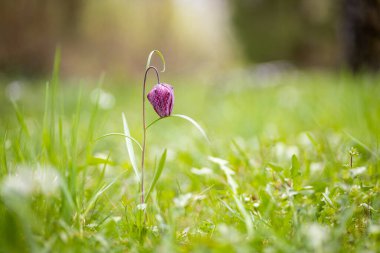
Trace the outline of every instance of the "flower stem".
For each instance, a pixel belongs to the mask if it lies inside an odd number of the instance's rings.
[[[143,110],[142,114],[143,116],[143,137],[142,150],[141,169],[141,208],[145,202],[144,195],[144,164],[145,160],[146,142],[146,129],[147,131],[146,122],[145,108],[146,92],[146,81],[149,70],[154,70],[156,74],[158,83],[160,83],[158,70],[153,66],[149,66],[146,70],[145,72],[143,86],[143,95],[142,100],[143,106],[142,104]]]

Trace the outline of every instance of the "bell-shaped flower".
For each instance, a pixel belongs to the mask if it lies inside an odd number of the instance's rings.
[[[174,103],[174,90],[172,86],[168,84],[164,83],[160,83],[156,85],[155,85],[152,90],[148,93],[147,97],[149,101],[152,105],[157,114],[161,117],[166,117],[171,115]]]

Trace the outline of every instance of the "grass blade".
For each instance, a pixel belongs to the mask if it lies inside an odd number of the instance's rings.
[[[5,131],[4,137],[2,145],[2,160],[3,170],[5,171],[0,171],[0,178],[2,175],[6,175],[8,172],[8,167],[6,147],[7,137],[7,131]]]
[[[230,187],[232,194],[232,196],[239,211],[243,217],[243,220],[246,226],[248,237],[251,238],[254,232],[252,219],[248,212],[243,203],[240,199],[237,191],[238,187],[238,185],[234,179],[233,180],[233,176],[235,173],[228,165],[228,161],[215,157],[209,157],[209,160],[214,163],[216,163],[219,167],[224,173],[226,177],[229,188]]]
[[[377,158],[379,158],[379,155],[375,152],[368,146],[352,135],[346,131],[343,131],[351,140],[355,142],[367,151]]]
[[[24,117],[17,105],[13,100],[12,103],[12,104],[16,114],[17,119],[20,125],[22,130],[28,137],[30,136],[27,125],[26,124]]]
[[[196,127],[207,141],[209,144],[210,142],[207,136],[205,131],[204,130],[195,120],[188,116],[179,114],[173,114],[172,117],[176,117],[181,118],[186,120]]]
[[[140,181],[140,176],[138,172],[138,168],[137,165],[134,151],[131,139],[126,137],[125,139],[128,152],[131,163],[132,166],[136,175],[137,182],[138,181]],[[127,121],[124,113],[122,113],[122,117],[124,129],[124,133],[126,136],[130,136],[130,133]]]
[[[158,180],[161,175],[166,161],[167,150],[166,148],[161,156],[158,166],[155,171],[154,177],[151,185],[146,195],[146,199],[147,201]]]
[[[124,173],[122,173],[122,174],[118,176],[113,180],[110,183],[106,184],[100,189],[96,193],[90,200],[83,214],[84,217],[86,217],[88,213],[94,205],[98,198],[107,190],[119,179],[123,176]]]
[[[298,159],[296,155],[294,153],[292,157],[292,161],[291,170],[290,168],[291,175],[293,179],[297,176],[298,176],[300,168],[300,164]]]

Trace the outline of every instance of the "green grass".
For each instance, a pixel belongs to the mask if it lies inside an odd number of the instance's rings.
[[[353,77],[345,74],[305,73],[286,75],[270,80],[249,80],[242,78],[226,78],[219,80],[177,79],[170,82],[175,88],[176,96],[174,113],[189,115],[200,123],[210,137],[210,146],[195,128],[182,119],[170,118],[162,120],[148,129],[146,176],[147,190],[154,176],[154,169],[163,151],[167,149],[165,167],[148,201],[145,227],[141,227],[141,215],[137,208],[139,187],[122,136],[110,136],[94,141],[99,137],[109,133],[123,133],[122,111],[126,113],[132,136],[141,142],[141,89],[138,82],[119,82],[100,77],[99,84],[82,82],[60,82],[58,59],[53,76],[46,86],[44,81],[23,86],[21,98],[12,103],[9,98],[10,86],[0,86],[0,252],[263,252],[376,252],[380,247],[379,145],[380,123],[380,78],[375,76]],[[157,118],[149,104],[147,108],[148,123]],[[353,154],[352,169],[350,162],[350,151],[353,147],[358,154]],[[140,151],[136,147],[135,152],[138,165],[140,160]],[[108,94],[93,92],[100,87]]]

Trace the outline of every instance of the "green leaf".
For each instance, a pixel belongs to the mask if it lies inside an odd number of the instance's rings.
[[[106,158],[104,158],[92,156],[93,157],[88,158],[87,162],[89,163],[87,164],[94,165],[101,165],[99,164],[105,165],[107,164],[114,165],[115,163],[111,161],[109,161],[108,157]]]
[[[186,120],[195,126],[200,132],[207,141],[209,144],[210,142],[207,136],[205,131],[204,130],[195,120],[188,116],[179,114],[173,114],[172,117],[176,117],[181,118]]]
[[[298,174],[299,172],[300,166],[297,156],[294,154],[293,153],[292,160],[292,165],[290,170],[292,178],[294,179]]]
[[[150,66],[151,60],[151,59],[154,53],[158,54],[161,59],[163,63],[163,68],[161,72],[164,72],[165,70],[165,65],[166,65],[164,57],[162,53],[158,50],[154,50],[152,51],[151,51],[149,55],[147,60],[146,69],[148,69],[151,65]]]
[[[268,166],[274,170],[274,171],[279,172],[283,171],[284,169],[279,165],[275,163],[270,162],[269,161]]]
[[[167,152],[166,148],[161,156],[158,166],[155,171],[154,177],[151,185],[146,195],[146,199],[147,201],[158,180],[161,175],[162,172],[165,164]]]
[[[73,199],[68,187],[67,182],[64,181],[66,180],[60,180],[60,188],[61,186],[62,193],[64,197],[64,203],[68,204],[63,206],[65,207],[63,208],[70,208],[70,213],[75,210],[75,206],[76,206]]]
[[[138,172],[138,168],[137,165],[134,151],[131,139],[126,137],[125,139],[128,152],[131,163],[132,166],[136,175],[137,182],[138,181],[140,181],[140,176]],[[122,113],[122,117],[124,129],[124,133],[126,136],[130,136],[130,133],[127,121],[124,113]]]

